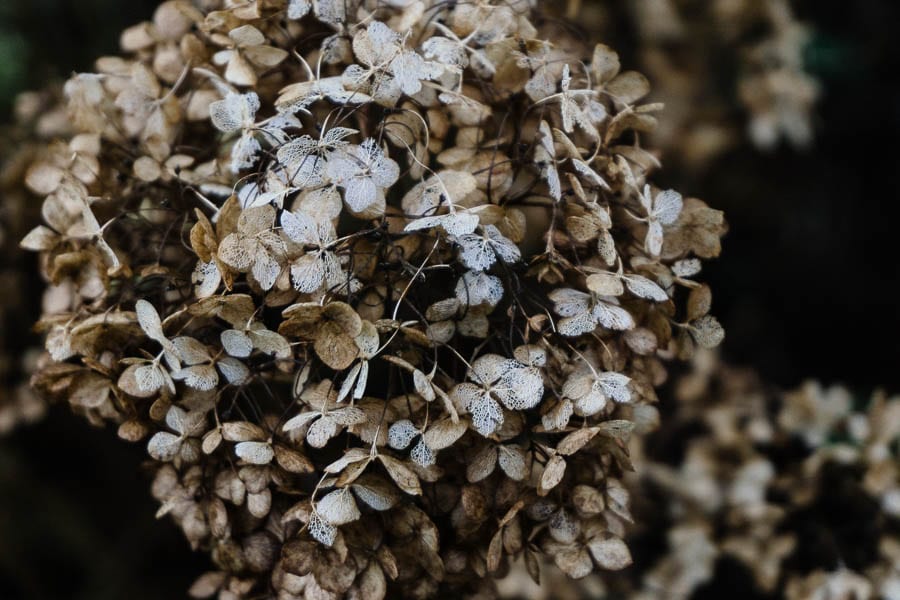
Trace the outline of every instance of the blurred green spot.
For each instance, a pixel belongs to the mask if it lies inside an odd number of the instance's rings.
[[[11,103],[13,96],[19,92],[25,81],[27,54],[27,44],[25,40],[19,33],[0,30],[0,105],[7,106]]]
[[[804,50],[804,56],[805,70],[814,75],[834,79],[848,79],[860,74],[860,62],[857,57],[858,52],[854,46],[846,41],[817,31],[813,31]]]

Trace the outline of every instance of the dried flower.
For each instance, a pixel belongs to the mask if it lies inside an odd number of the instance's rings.
[[[40,254],[43,273],[62,297],[41,317],[48,352],[33,380],[38,391],[64,400],[96,422],[113,421],[124,439],[144,441],[157,469],[153,492],[195,547],[210,548],[217,570],[200,578],[191,593],[201,598],[431,597],[491,592],[493,578],[522,556],[536,581],[542,555],[572,577],[630,565],[625,526],[632,518],[620,476],[632,466],[625,447],[639,414],[654,414],[655,388],[664,378],[664,359],[717,343],[723,335],[709,312],[710,290],[695,281],[700,259],[714,257],[725,228],[721,213],[648,182],[656,165],[635,134],[653,128],[658,105],[637,103],[650,91],[646,78],[620,69],[617,55],[605,46],[590,48],[544,25],[535,2],[474,3],[269,0],[168,0],[153,21],[123,35],[125,55],[98,60],[98,74],[76,75],[66,86],[75,134],[45,150],[28,181],[43,198],[43,221],[22,244]]]

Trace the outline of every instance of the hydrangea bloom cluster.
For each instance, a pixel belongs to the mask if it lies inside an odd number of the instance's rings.
[[[27,252],[19,247],[18,242],[40,218],[40,203],[35,201],[24,185],[25,176],[35,158],[53,150],[46,147],[52,140],[70,133],[57,89],[40,92],[23,93],[15,100],[14,123],[0,127],[0,200],[0,282],[7,290],[17,290],[0,298],[0,437],[22,424],[36,422],[45,415],[46,403],[27,386],[30,371],[40,351],[39,336],[29,335],[29,325],[39,316],[38,300],[40,287],[29,274],[34,272],[27,267],[29,257]]]
[[[633,453],[637,473],[628,486],[637,499],[632,542],[636,567],[628,578],[613,574],[606,578],[608,590],[624,597],[653,598],[691,598],[701,589],[720,589],[725,580],[735,581],[736,571],[745,574],[747,597],[780,597],[796,600],[816,598],[900,598],[900,456],[900,397],[883,394],[857,395],[842,386],[827,387],[812,381],[785,393],[763,384],[754,373],[719,363],[707,352],[675,386],[678,408],[666,419],[659,434],[634,439],[643,445]],[[648,548],[647,533],[652,532],[663,548]]]
[[[761,150],[770,150],[782,143],[803,148],[814,142],[815,111],[823,85],[807,68],[804,58],[815,31],[794,14],[791,0],[712,0],[695,4],[672,0],[635,0],[631,2],[568,0],[569,14],[603,36],[619,36],[625,22],[637,35],[621,35],[619,52],[633,52],[639,69],[654,81],[653,98],[666,104],[666,115],[651,141],[678,162],[679,169],[707,169],[727,151],[748,141]],[[698,81],[727,80],[733,84],[705,86]],[[566,3],[554,3],[562,9]]]
[[[548,571],[548,584],[538,586],[529,581],[524,569],[517,565],[499,585],[503,597],[554,598],[635,598],[641,600],[717,597],[735,589],[735,581],[741,581],[741,598],[762,598],[859,600],[900,598],[900,460],[900,398],[877,390],[869,396],[838,385],[827,387],[813,380],[785,393],[763,382],[754,371],[721,363],[712,352],[701,352],[696,357],[691,371],[678,379],[673,386],[677,404],[661,423],[636,418],[636,432],[655,429],[652,434],[632,436],[631,455],[637,471],[625,478],[635,522],[626,539],[635,563],[626,571],[600,571],[578,582]]]
[[[725,226],[721,213],[647,180],[660,161],[640,143],[662,106],[640,102],[650,89],[643,75],[621,69],[617,55],[605,45],[587,48],[527,0],[450,3],[415,0],[169,0],[147,21],[122,33],[123,55],[98,59],[95,73],[76,74],[64,87],[74,134],[47,150],[27,173],[28,186],[43,197],[43,224],[30,231],[21,245],[37,252],[49,286],[42,320],[47,353],[32,382],[47,397],[63,399],[94,423],[117,422],[121,438],[145,444],[157,470],[152,491],[194,547],[209,551],[218,570],[202,576],[191,590],[194,597],[371,598],[493,593],[493,581],[521,558],[537,580],[543,555],[573,578],[631,563],[623,535],[631,517],[621,475],[631,467],[626,446],[636,418],[654,414],[655,388],[667,378],[663,361],[720,343],[724,332],[710,312],[710,289],[696,281],[703,259],[716,256]]]

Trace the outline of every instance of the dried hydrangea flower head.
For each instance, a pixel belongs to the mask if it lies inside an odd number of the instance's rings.
[[[632,454],[637,472],[626,482],[636,501],[633,510],[636,524],[627,540],[635,553],[635,566],[627,576],[607,572],[595,583],[614,596],[644,598],[691,598],[702,588],[708,590],[733,585],[736,569],[746,572],[749,597],[822,598],[893,598],[900,587],[900,542],[895,531],[900,518],[900,473],[898,457],[900,438],[900,398],[876,392],[870,398],[855,396],[846,388],[809,382],[798,389],[781,393],[764,384],[753,372],[720,364],[710,352],[698,355],[693,370],[675,383],[677,406],[653,436],[634,436]],[[663,550],[648,543],[648,533],[664,544]]]
[[[60,88],[39,92],[23,93],[16,100],[11,124],[0,127],[0,216],[0,284],[18,293],[6,294],[0,301],[0,408],[0,435],[6,434],[20,424],[38,421],[46,413],[46,403],[28,387],[27,381],[41,349],[39,337],[28,334],[28,325],[36,319],[39,312],[26,265],[27,254],[17,243],[40,218],[40,204],[27,192],[24,182],[37,155],[45,157],[45,168],[53,171],[58,164],[65,164],[68,148],[66,143],[56,143],[46,148],[51,139],[71,134],[60,101]]]
[[[76,128],[61,162],[48,150],[30,171],[29,186],[44,197],[43,222],[21,244],[40,253],[42,269],[58,301],[43,316],[47,353],[33,384],[96,422],[114,421],[124,439],[144,442],[159,468],[152,491],[194,547],[208,549],[219,570],[203,576],[190,591],[196,597],[356,598],[415,597],[493,592],[493,581],[521,557],[536,580],[542,555],[571,577],[627,566],[632,559],[622,539],[631,517],[621,475],[631,467],[626,446],[636,415],[652,413],[667,360],[722,341],[708,288],[696,281],[702,259],[716,256],[725,226],[721,213],[648,181],[659,160],[640,143],[661,106],[640,103],[650,89],[645,77],[621,69],[617,55],[605,45],[585,49],[529,0],[463,3],[351,0],[167,0],[151,20],[123,34],[124,56],[98,59],[96,73],[75,75],[66,85],[69,115]]]
[[[617,40],[619,51],[635,57],[639,69],[653,81],[653,100],[666,103],[665,117],[650,139],[655,146],[660,148],[683,169],[705,170],[719,157],[736,146],[750,142],[760,150],[769,150],[781,142],[803,149],[814,141],[815,107],[821,95],[821,84],[804,63],[804,55],[812,37],[812,28],[793,13],[791,0],[712,0],[697,4],[672,0],[636,0],[624,3],[611,0],[570,0],[547,7],[559,13],[568,5],[569,13],[595,35]],[[623,24],[637,35],[622,35]],[[719,81],[709,86],[701,82]],[[721,84],[727,78],[733,85]]]

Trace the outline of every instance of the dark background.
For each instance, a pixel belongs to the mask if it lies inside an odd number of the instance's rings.
[[[724,356],[734,363],[756,366],[768,381],[789,388],[807,378],[846,383],[862,395],[881,385],[891,392],[900,392],[900,312],[897,308],[900,273],[897,263],[900,169],[900,51],[896,36],[900,3],[889,0],[859,0],[852,2],[795,1],[797,15],[812,26],[815,34],[807,50],[808,69],[819,78],[825,91],[816,111],[816,141],[807,152],[784,147],[765,154],[745,143],[722,156],[701,173],[666,169],[656,180],[725,210],[730,226],[722,257],[709,266],[704,277],[714,289],[714,312],[727,328]],[[192,554],[172,523],[152,519],[157,506],[148,493],[149,479],[140,466],[145,450],[119,442],[112,431],[99,432],[58,408],[41,424],[22,429],[0,443],[0,599],[141,599],[181,597],[192,580],[208,563],[205,557]],[[0,120],[6,120],[14,93],[90,67],[94,57],[116,51],[119,31],[151,15],[155,0],[0,0]],[[735,102],[734,119],[745,118]]]
[[[798,17],[814,26],[814,37],[807,51],[808,69],[819,77],[825,89],[816,114],[816,139],[810,151],[799,153],[786,148],[764,155],[746,146],[721,158],[703,178],[683,183],[686,189],[726,212],[731,227],[721,259],[706,273],[714,292],[714,308],[726,327],[725,354],[730,360],[757,367],[768,380],[789,387],[811,376],[829,383],[843,382],[864,390],[883,384],[890,392],[900,391],[900,312],[897,299],[900,280],[897,221],[900,195],[900,153],[896,152],[900,127],[900,50],[894,30],[900,22],[900,2],[867,0],[850,3],[806,0],[795,3]]]

